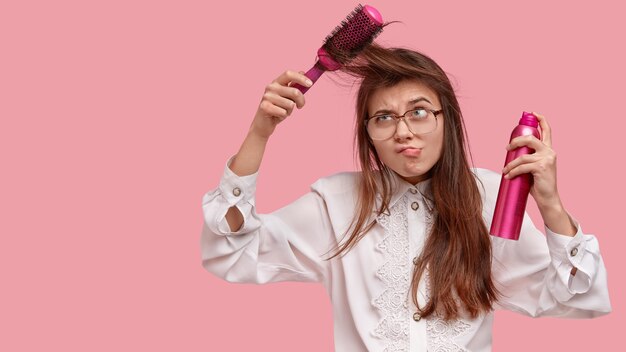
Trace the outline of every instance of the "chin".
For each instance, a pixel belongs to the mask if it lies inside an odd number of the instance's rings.
[[[405,178],[420,178],[426,175],[431,171],[432,167],[432,166],[428,167],[414,167],[406,168],[406,167],[401,170],[401,172],[396,171],[399,175]]]

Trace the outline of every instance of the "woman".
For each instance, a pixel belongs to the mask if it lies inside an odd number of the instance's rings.
[[[305,104],[304,96],[291,84],[311,85],[303,74],[286,71],[267,87],[248,134],[237,154],[228,162],[219,187],[203,197],[205,224],[202,236],[203,265],[207,270],[229,281],[259,283],[282,281],[311,281],[324,283],[332,300],[336,351],[490,351],[493,309],[505,308],[530,316],[558,316],[590,318],[610,312],[606,273],[595,236],[583,233],[578,223],[567,214],[556,188],[556,158],[551,146],[551,130],[545,118],[539,115],[542,139],[527,137],[514,139],[507,148],[526,146],[536,149],[534,154],[514,160],[502,170],[507,178],[530,172],[534,180],[531,191],[545,224],[545,238],[526,214],[519,242],[490,236],[487,230],[492,218],[501,175],[493,171],[470,168],[466,156],[465,132],[458,102],[446,73],[430,58],[413,50],[372,46],[343,71],[361,79],[356,105],[355,139],[362,171],[336,174],[316,181],[308,194],[272,214],[257,215],[254,205],[255,180],[267,141],[279,123]]]

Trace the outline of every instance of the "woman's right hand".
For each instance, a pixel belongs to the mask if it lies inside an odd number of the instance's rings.
[[[266,86],[264,94],[254,118],[251,127],[251,132],[263,138],[269,138],[274,131],[277,125],[289,116],[292,112],[294,107],[301,109],[305,104],[304,96],[298,89],[291,86],[297,83],[308,88],[313,84],[302,72],[298,72],[287,70],[268,85]]]

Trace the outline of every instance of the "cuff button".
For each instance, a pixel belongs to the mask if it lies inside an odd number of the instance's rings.
[[[241,191],[240,188],[234,188],[233,191],[233,195],[237,197],[241,195]]]

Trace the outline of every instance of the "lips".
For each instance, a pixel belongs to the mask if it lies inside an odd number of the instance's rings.
[[[421,151],[421,148],[418,148],[410,146],[398,146],[400,147],[396,147],[395,150],[397,153],[401,153],[405,151],[406,150],[407,152],[418,153]]]
[[[416,158],[420,156],[421,154],[422,149],[421,148],[417,148],[410,146],[400,146],[395,149],[397,153],[402,155],[406,157]]]

